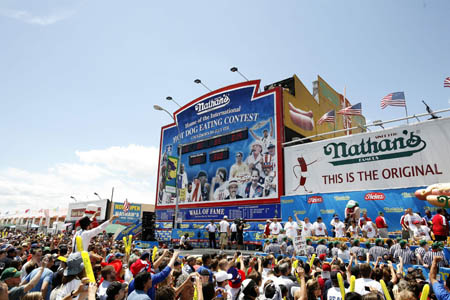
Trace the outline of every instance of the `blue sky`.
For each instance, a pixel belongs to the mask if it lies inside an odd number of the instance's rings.
[[[424,112],[422,98],[434,109],[448,108],[450,98],[450,88],[443,89],[443,78],[450,76],[449,1],[411,0],[397,1],[105,1],[0,1],[0,33],[2,44],[0,59],[0,135],[2,139],[0,154],[0,203],[5,210],[28,207],[38,202],[40,206],[55,205],[66,206],[71,194],[83,200],[93,197],[93,191],[106,196],[115,185],[118,202],[128,197],[130,201],[153,203],[160,127],[170,121],[167,115],[153,110],[152,105],[159,104],[173,112],[177,106],[164,98],[169,95],[183,104],[205,93],[205,89],[192,82],[197,77],[213,90],[242,80],[238,75],[229,71],[230,66],[236,66],[250,79],[261,79],[263,86],[296,74],[309,87],[319,74],[341,93],[346,85],[347,96],[353,104],[362,101],[364,113],[368,120],[398,118],[405,114],[401,108],[379,109],[380,99],[390,92],[405,91],[409,114]]]

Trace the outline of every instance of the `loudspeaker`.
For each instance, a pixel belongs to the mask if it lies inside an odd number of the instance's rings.
[[[142,218],[142,241],[156,241],[155,231],[155,227],[156,215],[154,212],[145,212],[144,210]]]

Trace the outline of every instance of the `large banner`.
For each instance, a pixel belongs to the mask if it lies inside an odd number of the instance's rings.
[[[199,208],[179,209],[179,215],[183,221],[203,220],[208,221],[213,219],[216,220],[221,220],[226,215],[231,220],[238,218],[241,218],[251,220],[259,219],[260,220],[273,218],[275,216],[280,217],[281,212],[279,204],[261,204],[259,205],[236,206],[228,207],[205,207]],[[156,210],[157,220],[163,220],[167,221],[171,220],[174,214],[174,210]]]
[[[113,204],[113,215],[117,215],[118,217],[117,219],[113,221],[114,224],[118,224],[122,225],[127,226],[133,223],[135,223],[141,219],[141,204],[136,204],[130,203],[130,206],[127,212],[124,211],[124,207],[123,203],[119,203],[115,202]]]
[[[450,118],[432,120],[375,132],[371,132],[299,145],[285,148],[285,191],[286,195],[336,192],[362,190],[387,189],[392,188],[424,186],[435,183],[450,181],[450,161],[448,157],[450,150]]]
[[[285,196],[281,198],[281,209],[283,222],[287,220],[290,215],[295,219],[294,214],[297,214],[298,218],[302,220],[308,216],[313,224],[318,216],[321,216],[328,229],[329,233],[331,232],[331,227],[330,223],[335,213],[338,214],[341,220],[345,220],[345,208],[348,201],[352,200],[358,202],[362,212],[367,210],[367,214],[374,222],[379,212],[383,212],[389,231],[401,230],[400,219],[404,212],[405,208],[412,208],[414,212],[420,212],[422,216],[427,209],[435,213],[438,207],[431,206],[428,202],[417,199],[413,194],[418,188],[405,188],[401,189],[374,190],[334,193],[325,193],[306,195]]]
[[[280,183],[282,179],[281,169],[280,146],[277,140],[281,139],[281,121],[278,116],[281,112],[281,90],[278,88],[260,93],[258,91],[259,81],[250,81],[227,87],[208,94],[186,105],[173,114],[177,123],[162,127],[161,138],[157,201],[157,209],[164,209],[174,206],[178,191],[180,205],[186,207],[210,207],[235,204],[255,204],[261,201],[267,203],[279,201],[278,195],[282,192]],[[197,214],[199,219],[204,219],[205,214]]]

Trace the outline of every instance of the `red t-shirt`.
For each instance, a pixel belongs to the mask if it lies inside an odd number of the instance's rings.
[[[266,236],[270,235],[270,224],[266,224],[264,231],[264,233]]]
[[[438,214],[437,214],[432,218],[433,228],[433,233],[436,235],[446,235],[446,228],[444,227],[445,223],[445,219],[442,215]]]
[[[382,216],[378,216],[375,221],[377,228],[386,228],[386,224],[383,217]]]

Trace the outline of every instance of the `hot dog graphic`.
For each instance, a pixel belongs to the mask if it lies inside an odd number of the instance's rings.
[[[290,102],[289,103],[289,112],[290,118],[294,124],[304,130],[310,131],[314,129],[314,127],[313,112],[311,111],[306,112],[296,107]]]

